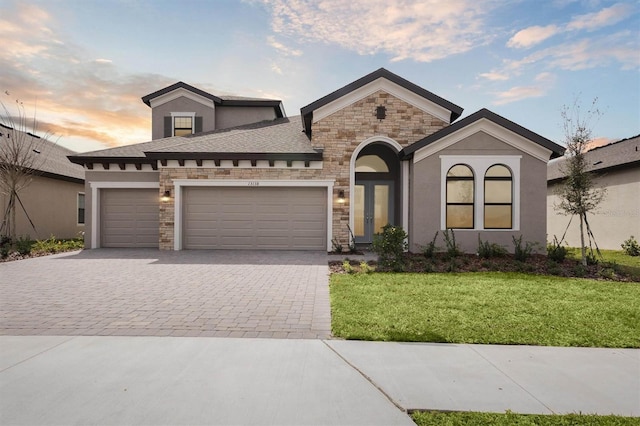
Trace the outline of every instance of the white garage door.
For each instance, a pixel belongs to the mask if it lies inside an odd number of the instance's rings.
[[[266,249],[327,250],[327,189],[318,187],[307,188],[291,187],[185,187],[184,192],[184,249]]]
[[[101,235],[100,242],[101,247],[159,247],[159,194],[157,189],[101,189],[100,207],[101,215],[100,219],[101,227]]]

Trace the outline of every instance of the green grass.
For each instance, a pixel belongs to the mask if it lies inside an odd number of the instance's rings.
[[[508,412],[503,414],[493,413],[459,412],[414,412],[411,417],[418,426],[478,426],[483,425],[506,426],[516,425],[557,426],[581,425],[598,426],[615,426],[640,425],[640,418],[575,414],[561,415],[531,415],[517,414]]]
[[[628,274],[637,279],[640,278],[640,256],[630,256],[621,250],[601,250],[601,252],[603,259],[597,258],[600,262],[606,262],[614,264]],[[570,248],[569,255],[568,257],[578,260],[581,258],[581,253],[579,248]]]
[[[540,345],[548,346],[609,347],[640,347],[640,284],[579,279],[511,273],[488,272],[484,273],[385,274],[334,274],[331,278],[332,331],[336,337],[361,340]]]

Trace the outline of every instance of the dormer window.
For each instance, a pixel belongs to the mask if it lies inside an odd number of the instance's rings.
[[[172,120],[172,136],[182,136],[189,135],[195,133],[195,113],[191,112],[171,112]]]

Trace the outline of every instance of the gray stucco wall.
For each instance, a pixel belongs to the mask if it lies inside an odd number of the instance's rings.
[[[87,170],[85,174],[85,186],[84,190],[85,194],[85,248],[91,248],[92,210],[92,193],[91,182],[159,182],[159,172],[155,171],[126,172],[108,171],[89,171]],[[159,191],[158,197],[162,196]]]
[[[226,128],[263,121],[276,119],[276,115],[273,107],[238,107],[218,106],[216,109],[216,124],[218,129]]]
[[[171,112],[195,112],[196,117],[203,117],[203,131],[216,130],[216,114],[213,102],[211,104],[211,108],[185,97],[181,97],[156,107],[152,109],[152,139],[157,139],[165,137],[164,132],[164,116],[171,116]]]
[[[33,221],[35,226],[34,230],[22,208],[18,203],[16,207],[16,235],[24,237],[28,236],[32,239],[45,239],[53,235],[58,238],[68,239],[80,236],[80,232],[84,231],[85,225],[77,224],[77,204],[78,194],[85,191],[83,184],[69,182],[35,175],[31,184],[19,192],[19,197],[29,217]],[[0,207],[3,214],[8,202],[8,197],[0,194]]]
[[[436,245],[444,247],[441,225],[441,164],[440,155],[481,155],[485,156],[518,155],[522,157],[520,163],[520,230],[455,230],[456,241],[464,252],[475,253],[478,247],[478,234],[482,240],[503,245],[509,252],[513,252],[512,236],[518,238],[521,234],[524,241],[539,243],[539,250],[544,252],[546,236],[546,162],[537,159],[483,132],[479,132],[416,163],[411,165],[409,230],[410,240],[410,250],[416,252],[431,241],[436,231],[441,231]],[[476,177],[476,186],[482,184],[482,178]],[[481,200],[476,200],[476,208],[482,208]]]
[[[599,207],[594,213],[588,215],[588,220],[597,243],[599,247],[605,249],[620,250],[622,243],[632,235],[640,242],[640,169],[636,167],[613,171],[609,171],[594,178],[594,185],[608,189],[606,195]],[[553,207],[561,201],[555,193],[558,183],[549,185],[547,196],[547,220],[548,239],[552,241],[554,234],[560,239],[569,223],[570,217],[563,215]],[[569,246],[580,247],[579,219],[574,216],[565,238]]]

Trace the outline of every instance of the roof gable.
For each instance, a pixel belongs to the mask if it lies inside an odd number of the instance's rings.
[[[379,90],[383,90],[421,109],[426,111],[448,123],[455,121],[462,113],[462,108],[438,96],[383,68],[381,68],[341,88],[302,108],[301,113],[305,130],[310,135],[313,123]]]
[[[500,140],[544,161],[561,156],[564,152],[564,148],[557,144],[505,118],[486,109],[482,109],[477,112],[416,142],[402,150],[400,154],[402,159],[414,158],[414,163],[479,131],[484,131]]]

